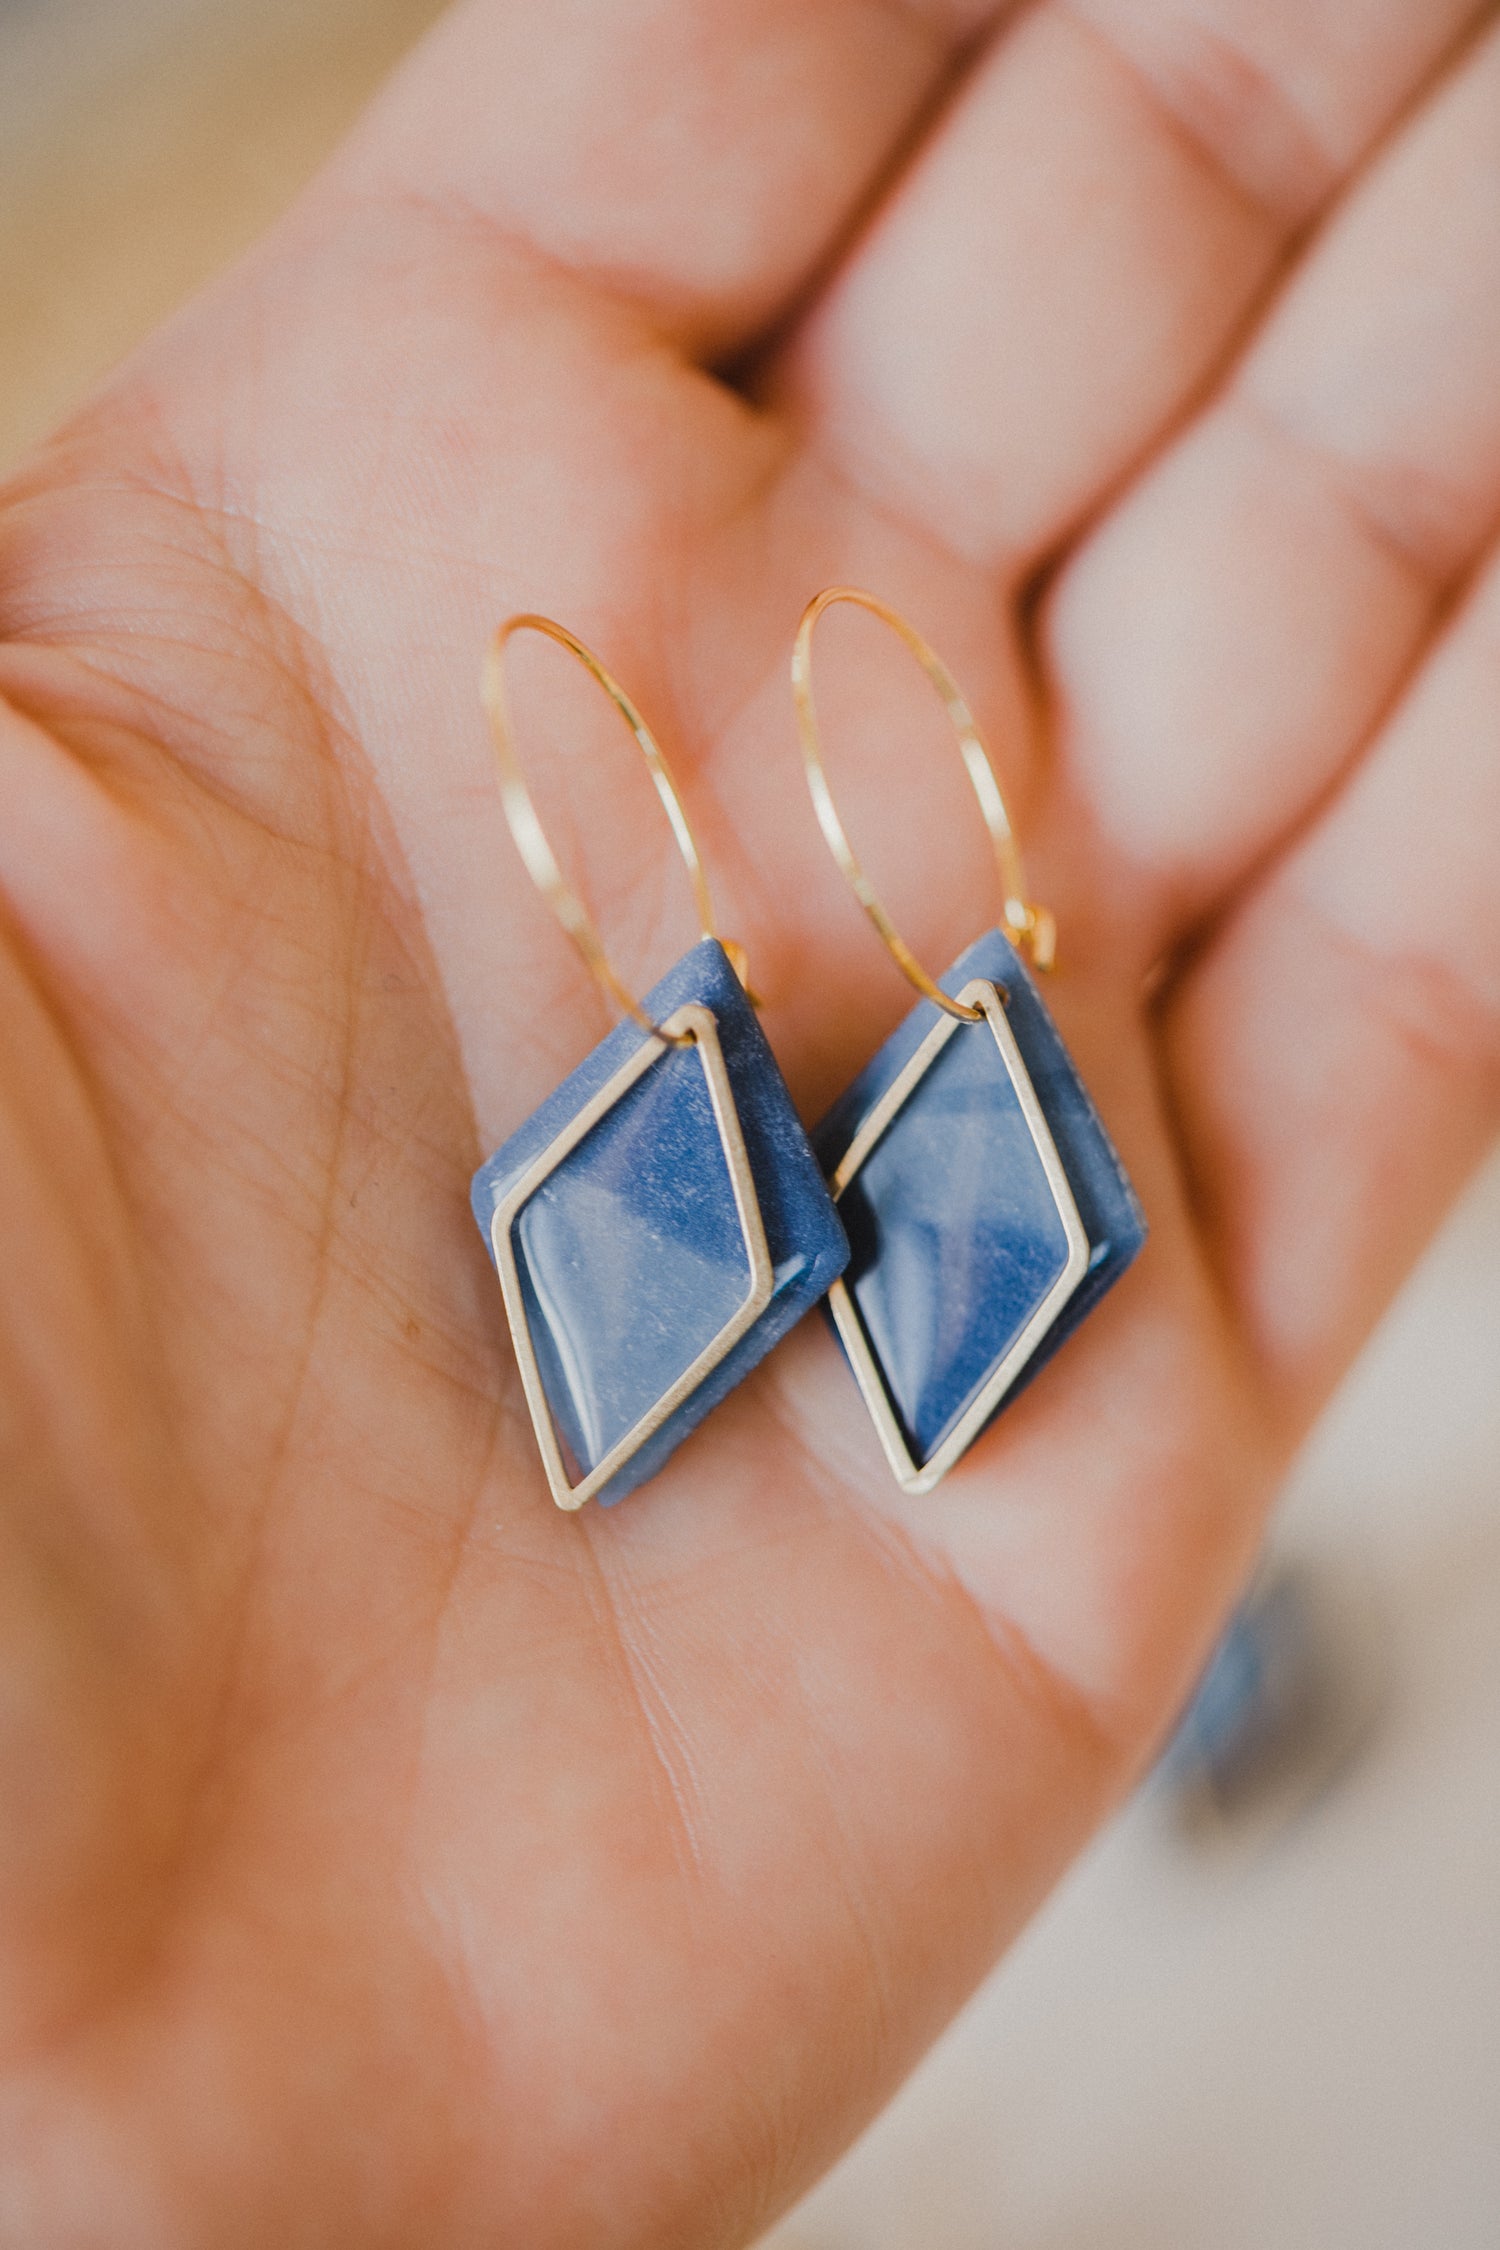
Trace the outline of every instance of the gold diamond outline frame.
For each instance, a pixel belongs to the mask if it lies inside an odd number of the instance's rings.
[[[961,1004],[980,1007],[994,1037],[1061,1220],[1068,1247],[1064,1270],[933,1455],[922,1465],[913,1460],[846,1278],[835,1280],[828,1295],[833,1319],[896,1481],[905,1493],[919,1497],[933,1490],[975,1440],[1082,1280],[1093,1254],[1065,1171],[1006,1014],[1004,993],[993,981],[980,979],[969,982],[957,996]],[[946,1014],[941,1017],[861,1123],[828,1184],[835,1207],[889,1127],[955,1034],[972,1026]]]
[[[563,1511],[576,1512],[640,1450],[754,1326],[774,1295],[774,1275],[762,1216],[713,1012],[699,1003],[680,1006],[659,1028],[660,1038],[647,1038],[511,1187],[491,1216],[491,1241],[522,1383],[552,1497]],[[647,1071],[685,1041],[691,1041],[702,1062],[750,1268],[750,1287],[738,1310],[670,1387],[577,1484],[570,1483],[531,1334],[513,1239],[514,1224],[533,1195]]]

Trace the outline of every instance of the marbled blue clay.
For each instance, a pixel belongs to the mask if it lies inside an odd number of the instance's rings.
[[[1068,1249],[1061,1218],[992,1032],[983,1022],[959,1027],[849,1183],[837,1206],[852,1245],[846,1283],[913,1461],[919,1468],[932,1458],[1064,1271]],[[1085,1088],[1024,964],[1000,931],[993,929],[968,949],[940,982],[954,996],[976,977],[991,980],[1009,993],[1007,1018],[1067,1176],[1090,1248],[1088,1268],[995,1410],[1016,1397],[1138,1254],[1147,1233],[1142,1211]],[[906,1018],[811,1136],[825,1173],[832,1175],[871,1109],[939,1021],[939,1009],[923,1001]]]
[[[667,1048],[526,1201],[511,1229],[531,1335],[550,1411],[575,1477],[594,1468],[661,1398],[732,1318],[749,1291],[749,1261],[701,1056],[689,1046]],[[706,938],[683,957],[642,1003],[657,1023],[692,1001],[713,1011],[775,1276],[772,1297],[762,1315],[686,1401],[597,1492],[602,1505],[617,1501],[655,1474],[687,1435],[826,1291],[848,1261],[848,1244],[771,1051],[722,946]],[[474,1176],[473,1211],[488,1247],[494,1213],[508,1190],[645,1042],[647,1036],[630,1020],[622,1022]]]

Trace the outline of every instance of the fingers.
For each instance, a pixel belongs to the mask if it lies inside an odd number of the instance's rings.
[[[1442,90],[1319,245],[1234,382],[1084,547],[1061,579],[1047,621],[1070,785],[1134,869],[1155,878],[1160,913],[1136,933],[1152,949],[1308,811],[1388,707],[1500,508],[1500,38],[1492,33]]]
[[[967,40],[994,10],[987,0],[738,0],[708,9],[683,0],[554,0],[545,10],[473,0],[442,25],[370,117],[340,169],[346,183],[486,227],[531,257],[569,269],[645,308],[657,325],[706,355],[732,350],[807,282]]]
[[[1309,1418],[1354,1353],[1500,1122],[1500,567],[1493,564],[1420,680],[1394,716],[1371,756],[1299,845],[1236,915],[1176,998],[1167,1025],[1172,1090],[1189,1168],[1226,1286],[1245,1321],[1277,1400],[1294,1426]]]
[[[780,383],[823,447],[861,487],[970,557],[1012,572],[1054,543],[1181,410],[1222,356],[1277,265],[1290,237],[1389,124],[1474,13],[1474,0],[1331,0],[1273,15],[1250,0],[1161,0],[1147,8],[1094,0],[1085,11],[1043,6],[1003,39],[799,338]]]

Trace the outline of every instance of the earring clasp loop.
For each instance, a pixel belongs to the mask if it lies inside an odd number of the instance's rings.
[[[854,587],[832,585],[808,602],[798,627],[792,658],[792,682],[807,777],[819,824],[835,860],[895,961],[918,992],[953,1017],[976,1021],[984,1011],[961,1003],[944,993],[903,940],[856,857],[837,810],[826,773],[812,687],[811,650],[813,632],[823,612],[844,602],[868,610],[895,632],[917,660],[940,697],[957,732],[961,752],[991,841],[1002,888],[1004,931],[1017,946],[1026,948],[1038,970],[1051,967],[1055,954],[1055,922],[1047,908],[1027,902],[1022,860],[997,777],[968,704],[940,656],[906,618],[875,596]]]
[[[535,612],[511,615],[494,633],[486,657],[482,692],[499,770],[502,805],[514,840],[529,874],[608,998],[652,1037],[678,1042],[650,1019],[614,968],[591,916],[563,875],[540,822],[516,754],[505,689],[504,656],[509,640],[523,630],[538,632],[570,653],[602,688],[626,722],[644,756],[690,879],[702,937],[717,939],[707,876],[675,781],[661,749],[631,698],[605,665],[576,635],[554,620]],[[743,948],[720,939],[742,984],[747,982]]]

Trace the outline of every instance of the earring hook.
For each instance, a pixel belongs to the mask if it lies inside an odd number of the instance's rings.
[[[502,805],[516,846],[531,877],[608,998],[651,1036],[669,1038],[648,1016],[613,967],[594,922],[578,896],[565,879],[539,820],[516,754],[505,689],[504,656],[511,637],[525,629],[545,636],[574,656],[613,702],[643,753],[690,880],[702,936],[717,939],[707,878],[682,801],[664,754],[631,698],[605,665],[577,636],[555,621],[536,613],[517,613],[496,630],[487,651],[482,690],[499,772]],[[747,982],[743,948],[719,939],[743,985]]]
[[[927,972],[900,935],[856,857],[836,807],[826,773],[812,687],[811,654],[813,632],[823,612],[840,602],[866,609],[893,630],[918,661],[942,701],[958,735],[959,745],[991,842],[1002,889],[1005,932],[1018,947],[1025,947],[1038,970],[1050,968],[1055,957],[1055,922],[1048,909],[1027,902],[1022,859],[997,777],[968,704],[942,659],[909,621],[879,598],[853,587],[831,586],[808,602],[798,627],[792,658],[792,685],[808,783],[821,830],[835,860],[898,966],[919,992],[951,1016],[976,1021],[983,1011],[951,999]]]

